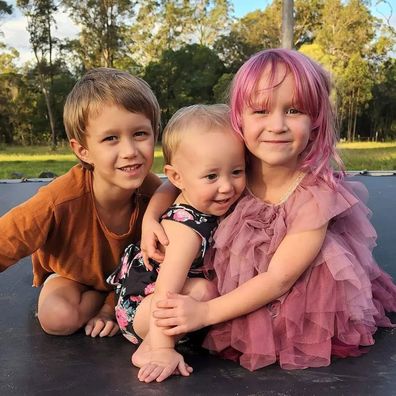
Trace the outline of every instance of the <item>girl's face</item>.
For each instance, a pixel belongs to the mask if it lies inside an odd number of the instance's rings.
[[[264,70],[258,85],[257,90],[252,99],[252,105],[246,105],[242,113],[242,129],[245,143],[249,151],[261,162],[263,167],[286,167],[292,169],[297,169],[299,156],[307,146],[311,131],[311,122],[310,117],[302,112],[293,102],[295,87],[294,79],[291,73],[285,74],[285,67],[278,66],[273,83],[269,83],[269,70]],[[275,85],[273,89],[268,88]]]
[[[177,201],[187,203],[203,213],[220,216],[226,213],[231,206],[239,198],[245,187],[245,169],[244,144],[234,131],[230,129],[215,129],[208,131],[203,131],[199,125],[192,127],[188,133],[188,137],[181,142],[174,157],[172,166],[167,165],[164,170],[172,169],[172,173],[167,173],[171,181],[182,191]]]

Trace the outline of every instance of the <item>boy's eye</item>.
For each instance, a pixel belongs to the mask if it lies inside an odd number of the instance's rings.
[[[206,179],[212,181],[217,179],[217,174],[209,174],[205,176]]]
[[[137,138],[141,138],[139,139],[145,138],[151,134],[147,131],[141,130],[143,131],[138,131],[134,133],[134,137]]]

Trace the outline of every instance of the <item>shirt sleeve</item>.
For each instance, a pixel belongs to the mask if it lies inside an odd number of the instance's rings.
[[[55,220],[53,206],[48,193],[40,191],[31,198],[20,205],[12,209],[0,218],[0,271],[3,271],[24,257],[32,254],[44,244],[53,225]]]

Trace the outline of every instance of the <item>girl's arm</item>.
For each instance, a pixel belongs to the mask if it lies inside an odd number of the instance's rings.
[[[168,327],[162,331],[168,335],[174,335],[192,331],[207,326],[223,322],[251,312],[271,302],[286,293],[313,261],[321,249],[326,234],[327,224],[320,229],[287,235],[279,246],[270,263],[267,272],[259,274],[225,295],[206,302],[198,302],[189,297],[172,294],[170,298],[157,303],[157,308],[167,308],[154,311],[153,316],[157,318],[157,326]]]
[[[181,292],[187,279],[187,275],[193,261],[198,253],[201,243],[201,239],[199,235],[190,228],[180,223],[164,220],[162,223],[169,240],[169,244],[166,249],[165,258],[160,267],[151,303],[151,307],[154,308],[159,300],[165,298],[168,291],[175,292]],[[157,326],[154,319],[150,313],[149,331],[145,338],[148,342],[150,349],[148,356],[148,362],[142,366],[138,376],[141,381],[150,382],[153,380],[162,381],[170,375],[177,369],[184,375],[182,369],[187,373],[183,357],[174,350],[175,341],[174,337],[169,336],[163,333],[161,328]]]
[[[143,257],[146,267],[152,269],[148,259],[151,258],[159,262],[163,261],[164,257],[163,253],[158,248],[158,243],[164,246],[167,246],[169,242],[165,231],[159,222],[160,217],[165,210],[174,202],[180,191],[168,181],[166,181],[161,185],[160,185],[152,197],[145,212],[142,223],[141,243],[140,244]]]

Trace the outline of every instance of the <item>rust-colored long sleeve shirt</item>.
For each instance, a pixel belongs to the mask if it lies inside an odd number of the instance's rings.
[[[92,173],[77,164],[67,173],[41,188],[33,197],[10,211],[0,218],[0,272],[5,270],[25,256],[32,255],[33,271],[33,286],[40,286],[49,274],[54,273],[89,286],[98,291],[110,291],[111,287],[106,282],[106,278],[117,266],[124,248],[130,243],[139,241],[141,232],[141,221],[149,199],[160,183],[159,178],[152,174],[148,175],[140,189],[133,195],[134,207],[128,232],[122,235],[118,235],[108,230],[100,220],[95,205],[92,188]],[[111,304],[113,299],[110,294],[105,302]]]

